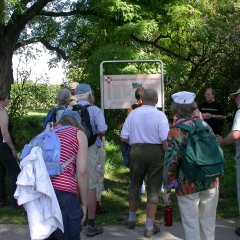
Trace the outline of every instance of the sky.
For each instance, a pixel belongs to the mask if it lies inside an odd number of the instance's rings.
[[[24,58],[25,57],[20,57],[20,55],[14,55],[13,60],[13,64],[14,80],[18,79],[17,78],[17,71],[21,72],[24,71],[30,72],[29,80],[35,81],[37,80],[42,83],[43,81],[44,83],[47,78],[48,80],[50,85],[61,84],[65,79],[66,81],[66,75],[64,65],[64,61],[60,62],[57,67],[52,68],[50,69],[48,65],[48,62],[52,57],[47,50],[46,50],[40,45],[39,44],[35,50],[31,50],[31,54],[37,55],[36,59],[29,59],[27,63]],[[24,54],[29,54],[26,52],[24,52]],[[39,51],[41,52],[36,52]]]

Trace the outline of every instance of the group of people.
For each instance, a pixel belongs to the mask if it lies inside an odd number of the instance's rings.
[[[61,89],[57,94],[57,109],[55,119],[53,126],[54,130],[66,125],[71,126],[67,128],[63,128],[56,132],[60,140],[61,147],[60,156],[61,165],[65,163],[74,156],[74,160],[70,162],[61,174],[51,179],[52,184],[61,210],[64,228],[64,233],[59,228],[53,233],[49,239],[54,236],[57,239],[80,239],[81,226],[87,218],[87,225],[85,233],[88,236],[94,236],[103,232],[103,227],[96,224],[95,219],[96,213],[105,213],[106,211],[100,204],[103,187],[103,179],[105,158],[104,135],[107,130],[107,126],[105,120],[104,115],[101,109],[94,105],[94,94],[90,85],[85,83],[75,84],[68,89]],[[1,132],[0,136],[1,140],[0,145],[0,207],[3,207],[10,203],[13,207],[18,207],[17,201],[14,197],[14,192],[16,195],[16,184],[20,171],[17,155],[14,144],[14,138],[12,132],[12,125],[7,113],[6,107],[9,105],[9,98],[7,93],[1,91],[0,96],[0,124]],[[76,104],[83,105],[91,105],[87,108],[90,118],[90,122],[93,134],[96,135],[95,143],[88,147],[88,140],[85,133],[86,129],[82,126],[82,122],[78,112],[72,110],[72,106]],[[6,174],[4,170],[8,170],[10,181],[10,199],[7,199],[5,185],[6,187],[5,178]],[[80,196],[80,209],[78,196]]]
[[[170,127],[166,114],[155,107],[158,101],[158,95],[157,90],[150,88],[136,90],[137,103],[129,108],[128,114],[121,131],[121,141],[128,143],[131,147],[130,154],[130,181],[128,198],[129,202],[129,214],[125,221],[126,226],[132,230],[135,226],[142,182],[146,180],[147,197],[146,210],[145,237],[150,237],[160,231],[159,227],[154,223],[162,184],[164,188],[164,204],[169,206],[171,190],[175,189],[186,239],[207,240],[214,240],[215,224],[219,190],[219,181],[216,177],[206,184],[199,182],[191,182],[185,177],[180,164],[182,157],[180,150],[186,146],[187,133],[173,126],[180,123],[192,126],[198,118],[203,119],[203,123],[209,127],[221,146],[227,145],[236,142],[237,176],[238,202],[240,207],[240,109],[236,113],[231,133],[226,138],[221,137],[224,123],[226,116],[223,106],[215,100],[215,91],[209,87],[205,92],[205,98],[206,102],[198,107],[195,101],[196,95],[191,92],[184,91],[173,94],[171,108],[174,115],[174,124]],[[69,89],[62,89],[57,93],[58,107],[56,122],[53,126],[54,130],[66,125],[72,126],[57,132],[61,145],[60,159],[62,164],[75,155],[74,160],[66,168],[63,173],[51,179],[62,214],[64,229],[64,233],[58,228],[54,233],[55,239],[80,239],[81,226],[87,217],[88,218],[85,234],[90,237],[103,233],[103,227],[96,224],[95,217],[97,208],[102,212],[107,212],[100,204],[103,187],[105,157],[104,138],[107,128],[102,110],[94,105],[94,94],[90,85],[85,83],[73,83]],[[16,181],[20,170],[17,160],[17,155],[14,145],[14,139],[12,133],[12,125],[6,110],[9,102],[8,94],[0,92],[0,139],[0,207],[4,207],[7,203],[5,184],[5,169],[8,170],[11,182],[10,187],[10,203],[17,208],[17,203],[13,196],[16,189]],[[96,137],[95,143],[89,147],[79,113],[71,109],[76,104],[83,106],[90,105],[88,108],[92,130]],[[240,90],[232,94],[239,109],[240,107]],[[235,232],[240,236],[240,227]],[[80,209],[78,198],[80,194]]]
[[[60,175],[52,179],[53,186],[57,194],[58,201],[61,203],[60,207],[62,211],[64,229],[65,225],[68,230],[63,233],[58,229],[53,233],[57,239],[80,239],[81,224],[87,217],[87,224],[85,234],[90,237],[103,233],[103,227],[96,224],[95,220],[96,212],[104,213],[106,211],[100,204],[103,187],[103,179],[105,159],[104,135],[107,130],[104,115],[101,109],[94,105],[94,94],[90,85],[85,83],[78,84],[72,83],[69,90],[65,89],[61,89],[57,95],[58,101],[61,97],[59,96],[65,96],[66,109],[62,112],[60,112],[60,120],[58,120],[54,126],[55,129],[63,125],[70,125],[77,127],[78,131],[74,130],[74,135],[70,127],[66,129],[58,131],[57,133],[60,138],[62,148],[60,157],[62,162],[67,161],[71,156],[66,157],[66,151],[70,152],[73,156],[78,149],[76,157],[76,162],[73,162],[72,169],[68,171],[68,168]],[[91,126],[93,134],[96,135],[96,141],[90,146],[88,146],[87,138],[81,140],[78,136],[78,132],[85,131],[81,125],[81,119],[78,112],[71,109],[76,105],[84,106],[87,105],[91,105],[86,109],[89,113]],[[67,208],[67,203],[62,196],[63,195],[70,192],[75,195],[75,200],[77,197],[77,192],[76,190],[79,185],[80,190],[84,187],[85,191],[80,191],[81,203],[82,208],[81,215],[76,215],[79,210],[79,205],[74,204],[75,214],[71,201],[69,202],[73,215]],[[84,181],[75,180],[75,175],[77,176],[86,169]],[[66,119],[74,119],[79,118],[77,126]],[[64,141],[70,142],[68,147]],[[75,148],[72,151],[68,148]],[[74,231],[76,233],[72,235]],[[78,166],[78,161],[80,162]]]
[[[215,232],[216,211],[218,202],[219,192],[219,178],[213,178],[205,182],[191,181],[186,177],[181,169],[181,162],[183,159],[182,149],[186,148],[186,144],[188,137],[188,133],[176,127],[179,123],[193,126],[197,119],[201,119],[204,126],[208,127],[211,134],[216,137],[216,141],[222,146],[236,142],[238,201],[240,204],[240,144],[240,109],[236,113],[231,133],[224,140],[221,136],[226,115],[222,104],[215,100],[215,91],[211,88],[206,89],[205,94],[205,102],[198,107],[195,93],[184,91],[178,92],[172,95],[172,102],[171,107],[174,117],[174,121],[170,128],[166,115],[155,107],[158,101],[158,95],[155,89],[148,88],[143,90],[141,107],[137,108],[129,114],[124,123],[121,132],[121,141],[128,143],[131,147],[130,154],[130,183],[128,199],[129,199],[129,214],[125,222],[126,226],[131,230],[135,227],[137,212],[139,201],[139,193],[141,185],[144,179],[147,179],[146,187],[147,191],[146,218],[144,236],[149,238],[160,231],[159,227],[154,222],[156,213],[162,184],[164,189],[163,200],[166,206],[171,205],[170,196],[170,192],[174,189],[176,193],[186,240],[214,240]],[[240,107],[240,90],[230,95],[234,98],[238,108]],[[236,228],[235,234],[240,235],[240,228]]]

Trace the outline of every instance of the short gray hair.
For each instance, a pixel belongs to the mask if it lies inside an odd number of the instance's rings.
[[[176,115],[178,115],[182,117],[184,116],[193,114],[194,112],[198,107],[196,102],[194,101],[193,103],[189,104],[179,104],[173,101],[172,102],[171,106],[172,112]]]
[[[87,91],[89,92],[78,94],[77,95],[77,101],[86,100],[88,100],[89,95],[92,95],[93,94],[92,91]]]
[[[143,103],[149,102],[147,103],[153,103],[157,104],[158,100],[158,94],[156,90],[152,88],[149,88],[145,89],[143,93],[142,98]]]
[[[62,90],[58,91],[57,96],[57,103],[59,106],[64,105],[69,102],[70,102],[71,94],[70,90],[68,89],[60,89]]]

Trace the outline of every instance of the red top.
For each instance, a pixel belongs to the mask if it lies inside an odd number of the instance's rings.
[[[61,150],[60,159],[61,163],[63,163],[72,157],[72,156],[77,154],[78,148],[78,143],[77,134],[78,128],[74,127],[69,127],[71,128],[66,128],[56,132],[60,140],[61,146]],[[60,175],[55,177],[51,179],[52,183],[54,189],[57,189],[63,191],[70,192],[76,194],[78,193],[77,187],[76,174],[76,157],[65,169]]]

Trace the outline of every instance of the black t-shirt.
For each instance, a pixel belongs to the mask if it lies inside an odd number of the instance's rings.
[[[209,113],[213,115],[221,115],[225,116],[225,113],[223,105],[220,103],[215,101],[211,103],[205,102],[201,105],[200,110],[203,113]],[[221,120],[212,118],[210,119],[204,119],[204,121],[206,121],[213,130],[214,133],[217,134],[221,135],[224,123],[224,120]]]

